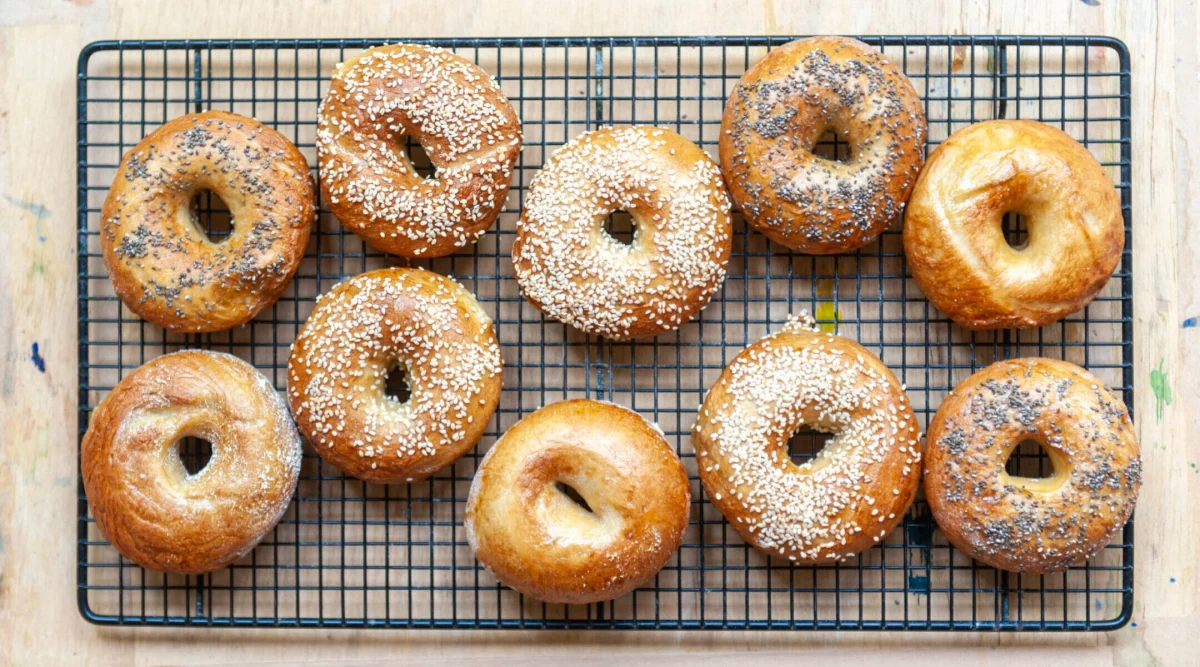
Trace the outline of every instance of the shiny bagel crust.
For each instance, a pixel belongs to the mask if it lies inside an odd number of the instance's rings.
[[[471,293],[454,280],[422,269],[390,268],[368,272],[340,283],[321,297],[296,338],[288,362],[288,399],[298,426],[320,456],[352,476],[377,483],[401,483],[421,480],[458,459],[478,442],[498,404],[502,381],[502,361],[492,322]],[[387,375],[395,367],[403,367],[411,395],[402,403],[386,394]]]
[[[582,604],[618,598],[653,577],[680,546],[690,511],[690,485],[683,465],[658,428],[629,409],[606,402],[580,399],[557,402],[533,412],[509,429],[485,456],[473,481],[467,503],[465,524],[467,538],[478,560],[504,584],[538,600],[555,603]],[[581,496],[591,510],[583,508],[556,485],[567,484]]]
[[[286,137],[256,120],[219,110],[176,117],[155,130],[124,155],[103,206],[100,223],[101,250],[116,294],[134,313],[173,332],[200,333],[228,329],[247,322],[281,296],[302,260],[315,218],[315,191],[306,159]],[[216,244],[193,221],[193,198],[204,190],[210,190],[226,203],[232,220],[232,234]]]
[[[676,329],[696,315],[708,303],[725,278],[731,247],[732,227],[729,201],[715,162],[695,144],[671,130],[647,126],[607,127],[579,136],[556,151],[532,180],[525,201],[512,251],[515,274],[524,296],[548,316],[595,335],[621,340],[656,335]],[[617,210],[628,211],[636,225],[633,241],[628,245],[618,242],[603,229],[607,216]]]
[[[751,226],[781,245],[808,254],[838,254],[862,247],[878,236],[892,222],[899,219],[923,163],[926,121],[920,97],[898,65],[865,43],[842,37],[816,37],[790,42],[769,52],[743,75],[730,96],[723,115],[719,145],[721,167],[733,201]],[[827,129],[851,145],[847,162],[832,161],[811,152]]]
[[[1095,555],[1114,537],[1131,515],[1141,483],[1142,469],[1139,446],[1126,407],[1098,378],[1072,363],[1042,358],[1028,358],[994,363],[965,380],[943,401],[929,427],[923,487],[936,523],[954,547],[995,568],[1024,573],[1058,572]],[[1041,442],[1054,466],[1050,477],[1035,479],[1011,476],[1004,470],[1010,453],[1027,438]]]
[[[369,49],[337,66],[318,115],[317,142],[321,189],[325,200],[340,222],[379,250],[407,257],[437,257],[452,254],[480,237],[495,220],[505,202],[522,143],[521,126],[515,111],[493,79],[480,67],[444,49],[412,44],[396,44]],[[437,171],[431,178],[423,178],[414,167],[404,148],[405,136],[419,142]]]
[[[823,564],[843,561],[880,542],[901,522],[918,489],[921,451],[917,423],[908,398],[894,375],[876,356],[852,340],[812,329],[812,318],[796,318],[781,330],[748,347],[730,363],[703,401],[692,435],[700,477],[707,497],[746,541],[764,553],[798,563]],[[802,425],[833,436],[816,457],[797,466],[789,457],[789,439]]]
[[[283,401],[266,377],[246,362],[227,354],[187,349],[153,359],[129,374],[102,400],[92,415],[81,446],[81,473],[91,512],[101,533],[123,555],[147,569],[177,574],[198,574],[223,568],[249,552],[280,520],[296,489],[301,463],[301,441]],[[188,475],[175,443],[188,436],[209,440],[213,450],[208,464],[194,475]]]
[[[954,133],[934,151],[919,178],[907,211],[903,236],[907,261],[914,279],[929,300],[958,324],[971,329],[1041,327],[1084,308],[1106,284],[1121,259],[1125,235],[1119,195],[1107,173],[1091,153],[1063,131],[1039,122],[1024,120],[995,120],[974,124]],[[1004,237],[1001,220],[1007,211],[1023,215],[1028,229],[1028,243],[1022,250],[1011,247]]]

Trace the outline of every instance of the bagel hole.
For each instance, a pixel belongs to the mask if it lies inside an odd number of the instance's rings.
[[[212,456],[212,443],[201,438],[185,437],[177,443],[177,454],[189,476],[196,476],[208,466]]]
[[[631,246],[636,238],[637,226],[629,212],[625,211],[615,211],[606,218],[603,229],[607,235],[615,241],[622,245]]]
[[[1040,442],[1027,438],[1011,451],[1005,465],[1005,472],[1011,477],[1018,477],[1030,479],[1046,479],[1055,477],[1055,467],[1049,454]]]
[[[848,163],[852,161],[853,157],[852,143],[848,134],[839,132],[832,128],[827,128],[812,149],[813,154],[824,159],[841,163]]]
[[[233,232],[232,216],[227,205],[222,198],[210,190],[205,189],[196,193],[192,199],[190,206],[190,213],[192,222],[195,228],[213,244],[222,244]]]
[[[384,391],[385,395],[394,402],[402,404],[407,402],[411,395],[407,371],[402,365],[396,364],[388,370],[386,377]]]
[[[409,136],[404,136],[404,152],[410,164],[419,176],[425,179],[431,179],[435,177],[436,173],[436,168],[430,159],[423,146],[416,140]]]
[[[1003,215],[1002,222],[1002,229],[1004,237],[1009,246],[1016,250],[1024,250],[1028,245],[1028,230],[1024,216],[1013,212],[1008,212]]]
[[[807,425],[802,425],[790,438],[788,444],[788,451],[790,459],[795,465],[801,465],[815,458],[833,438],[833,434],[819,431]]]
[[[587,512],[592,513],[592,508],[577,490],[568,484],[559,481],[555,483],[556,489],[570,500]]]

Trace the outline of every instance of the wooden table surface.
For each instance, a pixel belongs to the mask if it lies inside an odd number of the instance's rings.
[[[1200,248],[1199,199],[1191,187],[1193,151],[1200,151],[1197,44],[1198,16],[1195,0],[1119,2],[1115,0],[855,2],[852,10],[830,0],[667,1],[654,3],[594,0],[587,2],[318,1],[6,0],[0,6],[0,367],[0,658],[10,664],[317,663],[424,662],[437,653],[449,664],[487,656],[492,663],[555,664],[653,655],[660,664],[756,659],[781,662],[801,655],[835,664],[858,664],[872,658],[898,664],[925,664],[932,658],[984,662],[1112,664],[1196,664],[1195,636],[1200,630],[1200,587],[1197,583],[1200,537],[1200,443],[1194,435],[1200,428],[1200,354],[1200,312],[1196,252]],[[1145,482],[1138,508],[1134,622],[1114,633],[1039,635],[902,633],[690,632],[545,632],[137,629],[97,628],[81,620],[75,602],[75,531],[77,359],[75,201],[75,70],[80,47],[96,39],[235,37],[449,37],[599,35],[818,34],[1101,34],[1119,37],[1131,48],[1133,75],[1133,201],[1137,425],[1145,459]],[[1160,367],[1165,379],[1152,385],[1149,374]]]

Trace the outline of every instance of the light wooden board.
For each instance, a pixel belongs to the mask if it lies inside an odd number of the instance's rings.
[[[1200,300],[1191,280],[1200,233],[1190,233],[1189,214],[1200,213],[1189,183],[1198,118],[1196,45],[1197,13],[1194,3],[1041,2],[979,3],[924,2],[856,3],[853,10],[833,10],[830,2],[694,3],[681,0],[628,7],[623,1],[550,4],[418,2],[308,3],[275,0],[257,3],[65,2],[8,2],[0,7],[0,244],[0,365],[0,627],[5,629],[0,655],[15,663],[174,663],[417,660],[434,653],[470,657],[538,657],[548,663],[564,652],[576,660],[647,651],[674,661],[737,660],[745,651],[763,651],[762,659],[787,660],[798,650],[837,664],[862,662],[862,651],[888,649],[887,658],[904,664],[928,662],[932,649],[960,659],[1185,664],[1193,659],[1188,638],[1199,628],[1195,540],[1200,537],[1198,519],[1187,509],[1200,498],[1200,447],[1190,435],[1200,426],[1196,389],[1200,357],[1183,353],[1200,342],[1200,326],[1185,326],[1189,318],[1200,316]],[[86,42],[101,38],[463,36],[613,34],[969,34],[997,33],[1110,34],[1125,40],[1133,56],[1135,324],[1138,427],[1146,458],[1146,483],[1138,509],[1135,624],[1111,635],[1030,636],[826,633],[595,633],[264,631],[101,629],[86,625],[76,613],[74,564],[76,355],[74,76],[77,51]],[[1150,371],[1159,368],[1172,395],[1168,405],[1163,381],[1151,386]]]

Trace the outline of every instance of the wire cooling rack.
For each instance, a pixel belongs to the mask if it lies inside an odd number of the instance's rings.
[[[523,120],[525,147],[503,215],[477,245],[450,258],[410,262],[461,279],[494,318],[505,361],[505,391],[486,435],[474,451],[426,482],[381,487],[345,477],[306,448],[298,494],[278,527],[251,553],[227,569],[197,577],[147,572],[119,556],[96,529],[80,483],[78,509],[78,604],[86,619],[104,624],[465,628],[670,628],[987,630],[1107,630],[1124,625],[1132,611],[1132,525],[1096,557],[1063,573],[1041,576],[1004,573],[977,563],[949,546],[920,498],[888,540],[845,564],[811,568],[768,558],[745,545],[702,494],[688,434],[702,396],[740,349],[783,324],[790,312],[808,309],[824,327],[856,339],[883,359],[904,383],[923,426],[951,387],[996,359],[1036,355],[1067,359],[1091,369],[1133,405],[1130,237],[1130,69],[1126,46],[1110,37],[865,37],[903,67],[926,103],[930,147],[969,123],[999,117],[1040,119],[1063,129],[1092,149],[1118,184],[1127,231],[1124,257],[1114,279],[1087,309],[1045,329],[972,333],[953,325],[924,299],[906,271],[898,226],[857,253],[827,257],[800,256],[767,241],[737,218],[729,278],[697,320],[655,339],[618,343],[585,335],[542,316],[519,295],[509,258],[520,203],[530,179],[549,153],[575,135],[605,124],[646,123],[673,128],[715,155],[723,104],[746,67],[789,38],[590,38],[433,40],[492,72]],[[95,42],[78,59],[79,429],[82,437],[92,408],[125,374],[155,356],[191,346],[228,351],[256,365],[283,391],[289,344],[319,295],[347,276],[406,261],[382,255],[342,229],[325,207],[294,283],[277,303],[244,328],[207,335],[176,335],[139,320],[114,297],[99,251],[98,213],[122,154],[160,123],[184,113],[213,108],[256,117],[293,139],[315,168],[315,116],[334,64],[380,40],[219,41]],[[574,396],[615,400],[660,423],[694,480],[691,519],[681,550],[650,583],[615,601],[584,606],[544,605],[501,586],[473,560],[462,526],[465,499],[479,460],[501,433],[541,405]],[[229,216],[217,199],[200,199],[196,215],[216,241],[229,230]],[[1048,471],[1040,449],[1023,445],[1008,464],[1012,471],[1036,477]],[[821,436],[803,432],[793,439],[793,458],[812,457]],[[179,445],[189,467],[202,466],[206,442]],[[1015,217],[1004,222],[1011,243],[1023,243],[1023,225]],[[819,147],[831,158],[847,148],[830,135]],[[611,234],[628,239],[629,219],[617,215]],[[414,161],[431,171],[418,146],[408,146]]]

